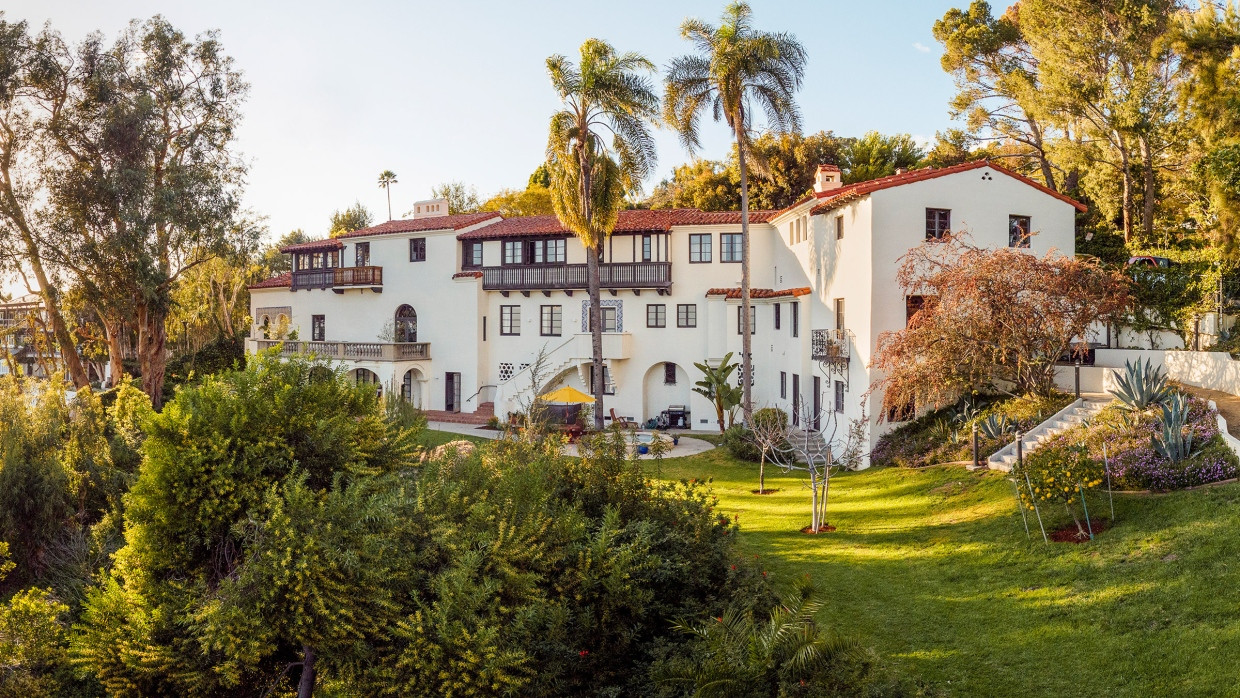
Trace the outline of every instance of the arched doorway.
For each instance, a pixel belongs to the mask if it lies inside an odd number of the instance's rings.
[[[395,342],[402,343],[412,343],[417,342],[417,317],[416,312],[413,307],[407,304],[403,304],[397,310],[395,316]]]
[[[646,372],[643,379],[643,414],[642,419],[657,418],[671,407],[681,407],[688,411],[692,395],[692,383],[686,370],[673,362],[660,362],[651,366]]]
[[[401,385],[401,397],[405,402],[410,403],[414,408],[422,409],[422,396],[424,379],[423,375],[419,369],[414,368],[407,371],[404,375]]]
[[[352,373],[353,378],[358,385],[374,385],[378,395],[382,396],[383,388],[378,374],[366,368],[357,368]]]
[[[263,339],[270,339],[271,321],[269,315],[262,315],[260,323],[261,333]]]

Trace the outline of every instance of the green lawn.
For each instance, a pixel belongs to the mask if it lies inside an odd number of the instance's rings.
[[[421,435],[420,442],[428,449],[432,449],[450,441],[461,440],[466,440],[477,444],[489,441],[485,437],[479,436],[459,434],[451,432],[427,429]]]
[[[1043,544],[1034,527],[1035,541],[1028,541],[1016,510],[1011,484],[996,473],[973,473],[949,465],[922,470],[880,469],[839,475],[833,482],[828,518],[838,531],[813,537],[796,532],[808,523],[808,492],[800,478],[768,472],[768,486],[781,489],[777,494],[756,497],[757,466],[735,462],[720,448],[692,458],[665,460],[660,471],[665,478],[712,478],[721,513],[739,513],[743,544],[779,581],[810,573],[831,598],[823,620],[874,648],[898,671],[917,677],[946,695],[1240,696],[1240,484],[1154,497],[1116,496],[1117,525],[1090,544]]]

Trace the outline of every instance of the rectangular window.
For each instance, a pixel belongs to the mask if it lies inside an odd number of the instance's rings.
[[[484,342],[487,341],[487,317],[482,315],[482,339]]]
[[[800,378],[799,374],[792,374],[792,423],[795,427],[800,425],[801,400],[800,389]]]
[[[563,264],[566,259],[566,239],[561,239],[536,240],[531,243],[532,253],[532,263],[539,264]]]
[[[677,383],[676,370],[676,364],[672,362],[664,362],[664,374],[665,372],[664,381],[665,385],[674,385]]]
[[[844,237],[844,219],[843,215],[837,215],[835,221],[836,239],[841,241]]]
[[[462,268],[474,268],[483,266],[483,242],[463,242]]]
[[[1009,247],[1018,248],[1030,248],[1030,216],[1009,215]]]
[[[520,306],[512,305],[504,305],[500,307],[501,317],[501,335],[520,335]]]
[[[751,335],[756,334],[756,306],[750,305],[750,327]],[[738,335],[742,334],[743,327],[742,323],[743,313],[743,306],[739,305],[737,307],[737,333]]]
[[[708,263],[712,261],[712,236],[709,234],[691,234],[689,237],[690,250],[689,251],[689,259],[690,263]]]
[[[721,247],[721,262],[732,263],[738,263],[742,261],[743,251],[743,237],[741,233],[720,233]]]
[[[693,328],[697,326],[696,321],[696,304],[677,304],[677,326],[681,328]]]
[[[540,307],[540,334],[543,336],[561,336],[562,332],[562,306],[556,305],[544,305]]]
[[[412,238],[410,241],[410,262],[420,262],[426,260],[426,238]]]
[[[845,330],[845,299],[841,298],[836,298],[834,301],[836,330]]]
[[[787,373],[781,370],[780,375],[780,399],[787,399]]]
[[[325,341],[325,315],[312,315],[312,325],[311,340],[320,342]]]
[[[641,247],[642,247],[641,256],[641,261],[648,262],[652,260],[652,236],[647,234],[642,236]]]
[[[614,306],[605,306],[600,308],[602,321],[602,332],[618,332],[618,309]],[[592,331],[592,324],[587,322],[590,331]],[[587,310],[587,319],[589,318],[589,314]]]
[[[605,364],[602,368],[603,384],[603,394],[608,395],[615,395],[615,387],[611,380],[609,369]],[[595,391],[595,383],[593,369],[591,365],[590,378],[590,391],[592,395]]]
[[[926,240],[944,240],[949,235],[950,229],[950,209],[944,209],[926,208]]]
[[[666,304],[647,304],[647,327],[654,328],[662,328],[666,327]]]
[[[834,395],[835,411],[841,414],[844,410],[844,385],[843,381],[836,380],[834,383]]]
[[[774,329],[778,331],[781,327],[781,304],[777,303],[773,305],[774,309]]]
[[[356,243],[355,256],[355,265],[358,267],[370,266],[370,242],[361,242]]]
[[[790,304],[790,321],[791,337],[799,337],[799,303],[794,302]]]
[[[522,241],[503,241],[503,248],[502,265],[519,265],[525,263],[523,252],[524,245]]]
[[[906,298],[906,327],[911,320],[925,305],[926,297],[919,295],[911,295]]]

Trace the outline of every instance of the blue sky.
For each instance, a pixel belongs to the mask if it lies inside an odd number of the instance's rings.
[[[716,21],[724,1],[518,2],[449,0],[445,2],[274,2],[228,0],[169,2],[146,0],[9,0],[4,7],[7,20],[24,19],[37,26],[48,20],[71,41],[96,28],[112,37],[130,19],[161,13],[187,33],[219,28],[224,45],[252,85],[238,144],[250,165],[246,198],[249,208],[266,217],[273,237],[294,228],[325,235],[330,212],[360,199],[381,221],[387,218],[386,201],[376,182],[379,171],[392,168],[400,177],[392,192],[392,212],[397,218],[440,181],[461,180],[484,196],[504,187],[521,187],[542,158],[547,120],[557,103],[545,75],[544,59],[554,52],[572,56],[585,38],[602,37],[621,50],[641,51],[659,66],[690,48],[678,35],[678,25],[688,15]],[[909,133],[924,140],[951,125],[947,112],[953,82],[939,67],[939,47],[930,34],[934,20],[967,1],[907,0],[886,2],[753,0],[756,25],[763,29],[792,31],[807,47],[810,61],[800,99],[806,132],[828,129],[842,135],[859,135],[868,130]],[[672,132],[658,134],[660,180],[688,157]],[[726,127],[707,124],[702,155],[719,158],[727,152]]]

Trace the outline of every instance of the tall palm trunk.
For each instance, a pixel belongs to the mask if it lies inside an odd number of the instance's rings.
[[[736,134],[740,175],[742,244],[741,313],[740,329],[742,336],[742,387],[743,393],[742,406],[744,423],[752,426],[752,397],[751,390],[753,370],[752,361],[752,344],[750,278],[749,200],[747,182],[747,167],[744,152],[742,119],[737,120]]]
[[[589,305],[588,314],[592,345],[591,378],[591,391],[594,397],[594,425],[596,430],[602,430],[604,426],[604,411],[603,395],[605,388],[603,372],[603,362],[600,278],[600,258],[602,254],[602,238],[593,240],[593,245],[587,245],[587,261]],[[578,160],[581,173],[580,184],[584,218],[587,229],[593,232],[593,213],[591,204],[592,188],[592,179],[589,158],[584,144],[578,144]],[[588,130],[582,125],[582,131]]]

